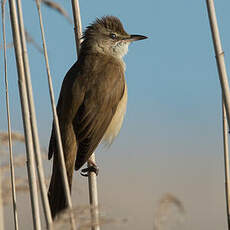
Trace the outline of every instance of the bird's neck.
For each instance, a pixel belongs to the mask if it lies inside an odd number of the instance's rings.
[[[104,53],[94,49],[85,49],[81,48],[80,56],[79,57],[79,61],[80,61],[82,66],[86,66],[84,68],[92,69],[93,68],[96,66],[100,65],[101,66],[105,65],[109,63],[114,63],[121,66],[124,72],[125,72],[126,68],[126,66],[124,62],[122,57],[118,57],[110,54],[108,53]]]

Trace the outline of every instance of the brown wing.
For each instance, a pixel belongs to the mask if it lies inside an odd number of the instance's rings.
[[[88,80],[88,86],[86,91],[84,100],[82,104],[79,108],[78,112],[74,120],[74,128],[77,138],[78,142],[78,146],[77,157],[75,163],[75,169],[78,170],[88,159],[100,142],[108,127],[116,111],[118,105],[123,95],[125,86],[124,73],[123,68],[120,63],[117,63],[113,61],[109,61],[100,67],[102,68],[95,68],[96,70],[92,72],[92,80]]]
[[[81,85],[81,81],[79,81],[80,75],[79,76],[79,71],[77,67],[77,63],[75,63],[68,72],[65,77],[63,81],[59,98],[57,106],[57,113],[59,120],[59,124],[61,132],[62,132],[62,127],[63,127],[68,123],[72,123],[73,120],[84,98],[84,91],[82,87],[79,85]],[[49,159],[51,159],[53,154],[57,152],[56,137],[55,133],[54,124],[53,124],[50,141],[49,145],[48,158]]]

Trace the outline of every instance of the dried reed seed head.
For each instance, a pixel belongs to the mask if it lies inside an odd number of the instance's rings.
[[[177,224],[182,222],[184,221],[185,213],[185,209],[183,203],[175,196],[169,193],[167,193],[162,196],[163,197],[159,200],[155,216],[154,217],[154,230],[160,230],[165,229],[165,225],[169,224],[169,223],[172,218],[172,216],[171,216],[173,213],[173,218],[175,223]],[[176,208],[176,212],[175,210]]]
[[[12,140],[12,141],[25,142],[25,139],[23,135],[17,132],[12,132],[11,136]],[[0,143],[3,145],[7,145],[8,143],[9,136],[7,132],[0,132]]]
[[[178,198],[173,195],[169,193],[167,193],[160,199],[159,204],[159,206],[163,206],[167,208],[170,205],[175,205],[181,212],[185,212],[185,210],[183,204]]]
[[[20,168],[25,166],[26,160],[25,156],[18,156],[14,158],[14,167],[16,168]],[[4,163],[0,165],[0,169],[3,173],[9,171],[10,167],[10,163],[9,162],[5,162],[7,163]]]
[[[91,209],[94,207],[91,207],[87,205],[88,206],[79,206],[73,207],[73,210],[67,209],[63,211],[59,214],[57,216],[55,219],[54,224],[55,229],[62,229],[65,228],[66,230],[69,225],[70,227],[70,215],[71,213],[76,217],[78,221],[77,226],[78,224],[77,229],[80,230],[91,229],[93,225],[94,226],[103,225],[111,223],[117,223],[121,222],[122,224],[122,221],[117,220],[105,217],[99,217],[99,223],[93,222],[91,218]]]
[[[46,5],[46,6],[51,8],[55,10],[62,15],[72,24],[72,20],[70,16],[68,14],[62,7],[61,5],[55,2],[48,0],[42,0],[41,2]]]

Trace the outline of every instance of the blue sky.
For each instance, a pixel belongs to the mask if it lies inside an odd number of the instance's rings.
[[[177,128],[185,123],[189,126],[200,125],[206,125],[215,129],[220,120],[220,94],[220,90],[213,49],[205,2],[195,1],[190,2],[184,1],[143,1],[141,4],[137,2],[119,1],[112,2],[108,1],[101,1],[99,6],[98,2],[89,1],[80,1],[83,28],[96,18],[105,15],[114,15],[119,17],[129,33],[136,33],[147,35],[149,39],[132,44],[125,59],[127,66],[126,78],[127,78],[129,95],[127,116],[125,126],[133,126],[133,122],[137,124],[146,123],[152,128],[159,125],[161,128],[173,126],[169,129],[175,133]],[[57,99],[62,80],[69,67],[73,64],[76,59],[74,38],[72,27],[67,20],[52,10],[42,7],[43,12],[50,65],[53,78],[55,94]],[[32,46],[28,45],[33,86],[41,132],[47,137],[47,127],[51,120],[51,115],[44,62],[40,53]],[[24,17],[26,29],[40,45],[41,40],[35,3],[32,1],[24,3]],[[228,29],[228,1],[223,2],[217,2],[216,6],[226,59],[228,64],[229,48],[228,42],[230,34]],[[18,106],[18,94],[13,49],[9,49],[8,65],[10,90],[13,118],[20,114]],[[58,2],[71,14],[71,5],[67,2]],[[21,120],[17,118],[14,124],[16,129],[20,128]],[[5,128],[4,121],[6,117],[1,117],[1,126]],[[8,41],[12,41],[10,33],[6,33]],[[1,93],[1,100],[5,100],[2,88]],[[3,72],[3,61],[1,61],[1,75]],[[7,32],[10,32],[9,23]]]
[[[113,1],[85,1],[80,1],[82,23],[84,28],[97,17],[112,15],[119,17],[128,33],[147,35],[149,39],[137,42],[131,45],[125,60],[127,66],[126,77],[128,85],[128,107],[124,125],[119,136],[108,152],[131,153],[130,157],[142,154],[146,157],[151,156],[153,161],[160,160],[157,172],[161,173],[163,167],[170,181],[170,172],[175,172],[175,178],[185,170],[190,163],[190,157],[196,155],[192,162],[199,162],[199,169],[210,167],[209,181],[212,181],[213,176],[216,172],[222,175],[222,133],[221,110],[221,94],[206,6],[206,2],[197,0],[191,1],[180,0],[176,1],[154,1],[150,0],[136,1],[125,1],[121,0]],[[62,81],[65,74],[76,59],[75,44],[72,25],[64,18],[54,11],[42,6],[44,20],[49,59],[53,81],[56,100],[57,100]],[[49,138],[52,119],[45,66],[42,56],[32,45],[28,44],[32,80],[34,92],[41,145],[47,147]],[[13,49],[8,49],[8,65],[9,89],[13,129],[22,131],[22,124],[17,85],[17,79]],[[217,16],[222,43],[225,54],[227,70],[230,70],[230,38],[229,19],[230,1],[215,1]],[[35,1],[23,1],[23,6],[25,26],[36,42],[41,44],[41,39]],[[4,102],[3,62],[1,58],[0,65],[0,110],[5,111]],[[217,161],[216,170],[213,161],[207,166],[203,156],[214,156]],[[10,30],[8,8],[7,4],[7,42],[12,41]],[[69,1],[58,1],[67,11],[71,16],[71,6]],[[0,118],[0,129],[5,130],[7,126],[4,112]],[[98,162],[104,162],[98,153]],[[200,155],[204,166],[200,163]],[[2,36],[0,41],[2,45]]]
[[[151,129],[146,131],[152,132],[153,127],[160,129],[167,127],[175,134],[177,127],[185,125],[191,128],[197,125],[201,126],[206,125],[213,129],[220,123],[220,90],[213,49],[205,2],[195,1],[190,2],[184,1],[143,1],[141,4],[137,2],[119,1],[112,2],[108,1],[101,1],[99,6],[98,2],[89,1],[80,1],[81,13],[83,28],[96,18],[105,15],[114,15],[119,17],[129,33],[136,33],[147,35],[149,39],[132,44],[125,59],[127,66],[126,76],[128,84],[129,99],[125,127],[132,127],[135,122],[137,126],[146,123]],[[43,12],[51,72],[53,78],[55,95],[57,100],[62,80],[69,67],[73,64],[76,59],[74,38],[72,27],[67,20],[52,10],[42,7]],[[32,46],[28,45],[33,86],[41,133],[47,137],[47,127],[51,120],[51,115],[44,62],[40,53]],[[24,3],[24,17],[26,29],[40,45],[41,41],[37,14],[34,1]],[[9,49],[8,65],[10,90],[13,119],[20,113],[18,106],[18,94],[13,49]],[[222,39],[227,62],[230,47],[227,42],[230,35],[228,29],[228,1],[216,3],[217,11]],[[67,2],[58,2],[71,14],[71,5]],[[21,119],[16,119],[15,124],[16,129],[20,128]],[[5,127],[4,122],[5,117],[1,117],[1,126]],[[8,32],[7,37],[8,41],[13,41]],[[4,100],[3,90],[0,99]],[[1,74],[3,70],[1,60]]]

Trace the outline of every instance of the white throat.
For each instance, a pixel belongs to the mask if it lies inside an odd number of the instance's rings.
[[[116,45],[112,47],[112,52],[115,57],[122,59],[124,55],[125,56],[127,54],[128,50],[129,42],[120,42],[116,43]]]
[[[108,54],[113,56],[119,59],[121,59],[126,55],[128,51],[128,47],[130,43],[130,42],[123,41],[119,41],[114,44],[108,43],[104,42],[106,41],[102,41],[98,42],[94,43],[93,48],[98,52],[100,52],[104,54]]]

